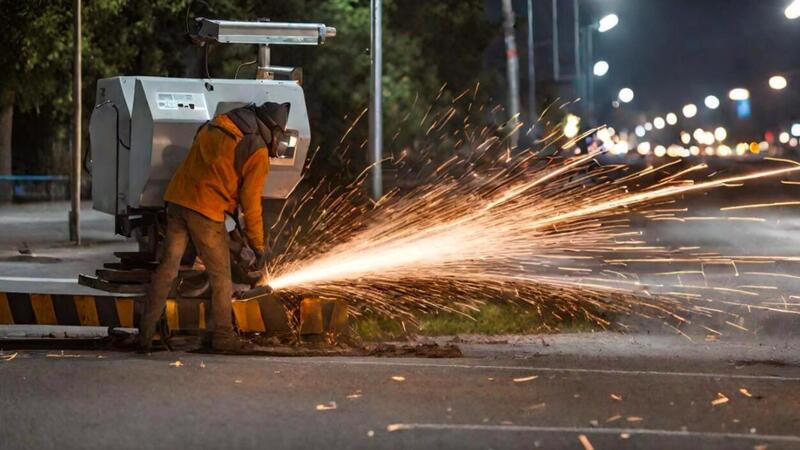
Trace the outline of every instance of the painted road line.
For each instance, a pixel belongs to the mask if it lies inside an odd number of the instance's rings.
[[[541,372],[581,373],[590,374],[670,376],[681,377],[716,378],[746,380],[777,381],[799,382],[800,377],[787,377],[768,375],[755,375],[689,372],[646,371],[614,369],[597,369],[515,366],[478,365],[458,364],[426,363],[403,363],[379,361],[353,360],[346,360],[334,358],[328,358],[324,360],[312,359],[306,359],[302,361],[271,357],[254,357],[250,359],[291,364],[344,365],[354,365],[400,367],[433,368],[451,368]]]
[[[736,433],[667,430],[632,428],[605,428],[583,427],[559,427],[537,426],[506,425],[467,424],[405,423],[389,424],[386,430],[390,432],[402,431],[423,430],[446,431],[452,430],[457,431],[483,431],[516,432],[571,433],[590,434],[611,434],[615,435],[626,433],[632,437],[636,435],[644,435],[668,437],[676,437],[718,439],[741,439],[761,441],[800,443],[800,436],[792,435],[772,435]]]
[[[49,283],[70,283],[77,284],[78,282],[77,278],[58,278],[36,277],[24,277],[4,276],[0,276],[0,281],[21,282]]]

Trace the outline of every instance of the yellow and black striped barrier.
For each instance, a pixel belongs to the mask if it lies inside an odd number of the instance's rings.
[[[140,315],[143,309],[141,298],[104,296],[68,295],[0,292],[0,325],[57,325],[138,328]],[[277,297],[265,296],[256,299],[232,301],[233,314],[238,328],[241,332],[264,333],[285,333],[291,331],[291,321],[290,314]],[[300,334],[315,334],[343,327],[347,319],[347,306],[339,302],[311,298],[301,301]],[[166,316],[169,329],[173,331],[192,331],[205,330],[210,312],[210,300],[181,298],[166,300]]]
[[[0,292],[0,325],[13,325],[17,324],[101,326],[135,328],[138,324],[137,303],[134,298],[125,298],[105,296],[63,295],[24,293]]]

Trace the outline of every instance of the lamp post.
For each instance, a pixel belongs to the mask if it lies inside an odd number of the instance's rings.
[[[73,7],[74,22],[73,27],[73,93],[73,124],[71,190],[71,208],[69,214],[69,232],[70,240],[79,246],[81,242],[80,229],[80,202],[81,180],[81,153],[82,141],[81,137],[82,115],[82,99],[81,95],[82,87],[81,36],[81,0],[74,0]]]
[[[369,133],[369,148],[370,158],[373,165],[372,172],[372,198],[378,200],[382,195],[383,184],[382,179],[382,62],[382,19],[381,6],[382,0],[371,0],[370,10],[371,14],[371,67]]]
[[[527,51],[528,91],[528,98],[529,120],[532,126],[537,117],[536,82],[534,52],[534,27],[533,4],[533,0],[527,0],[527,7],[528,11],[527,18]]]
[[[586,94],[589,112],[590,120],[594,118],[594,109],[595,105],[594,98],[594,76],[601,76],[605,75],[605,71],[601,71],[602,75],[599,74],[595,75],[594,71],[595,67],[593,44],[593,37],[594,31],[604,33],[612,29],[618,25],[620,19],[617,15],[612,13],[601,18],[598,22],[588,25],[583,29],[586,42],[586,64],[587,90]],[[606,62],[605,68],[607,72],[608,66]]]
[[[800,0],[794,0],[787,6],[784,12],[787,19],[793,20],[799,18],[800,18]]]

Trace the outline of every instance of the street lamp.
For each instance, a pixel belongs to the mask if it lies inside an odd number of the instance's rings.
[[[785,16],[789,19],[796,19],[800,17],[800,0],[794,0],[789,4],[785,10]]]
[[[729,98],[734,101],[740,101],[749,100],[750,94],[748,90],[744,88],[733,88],[729,93]]]
[[[788,83],[785,77],[778,75],[772,76],[769,80],[769,86],[774,90],[781,90],[787,87]]]
[[[601,77],[605,75],[606,75],[609,70],[610,66],[609,65],[606,61],[601,60],[596,62],[593,67],[593,72],[595,76]]]
[[[696,105],[692,104],[687,104],[682,108],[682,112],[685,118],[691,118],[693,117],[698,113]]]
[[[666,120],[667,124],[671,125],[675,125],[676,124],[678,119],[676,114],[671,112],[666,115]]]
[[[706,107],[713,110],[718,108],[720,104],[720,100],[715,96],[713,95],[709,95],[705,98],[704,103]]]
[[[588,25],[583,28],[583,33],[585,41],[585,51],[586,71],[584,76],[586,77],[586,94],[589,111],[590,123],[593,119],[594,115],[595,96],[594,89],[594,77],[589,73],[590,67],[595,76],[601,77],[607,73],[609,68],[608,63],[604,61],[598,61],[599,65],[595,63],[594,58],[593,40],[595,30],[599,32],[604,33],[615,27],[619,22],[619,17],[615,14],[608,14],[602,18],[597,22]],[[599,75],[597,69],[601,69]],[[576,39],[576,46],[578,44]]]
[[[661,117],[657,117],[653,120],[653,124],[656,129],[663,129],[666,125],[665,120]]]
[[[723,127],[717,127],[714,131],[714,135],[715,139],[719,142],[723,142],[727,137],[727,130]]]
[[[800,123],[794,123],[791,127],[790,131],[792,135],[792,136],[799,137],[800,137]]]
[[[631,102],[634,98],[634,92],[632,89],[625,87],[627,88],[622,88],[619,92],[618,96],[619,100],[623,102],[623,103],[627,103]]]
[[[597,30],[601,33],[607,32],[617,26],[619,22],[619,19],[617,15],[612,13],[607,15],[600,19]],[[799,1],[794,3],[800,3]]]

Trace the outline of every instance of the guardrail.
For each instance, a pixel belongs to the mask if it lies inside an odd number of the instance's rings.
[[[69,177],[65,175],[29,175],[0,175],[0,189],[7,189],[6,184],[11,184],[13,195],[15,200],[27,201],[34,200],[60,200],[67,199],[69,194]]]

